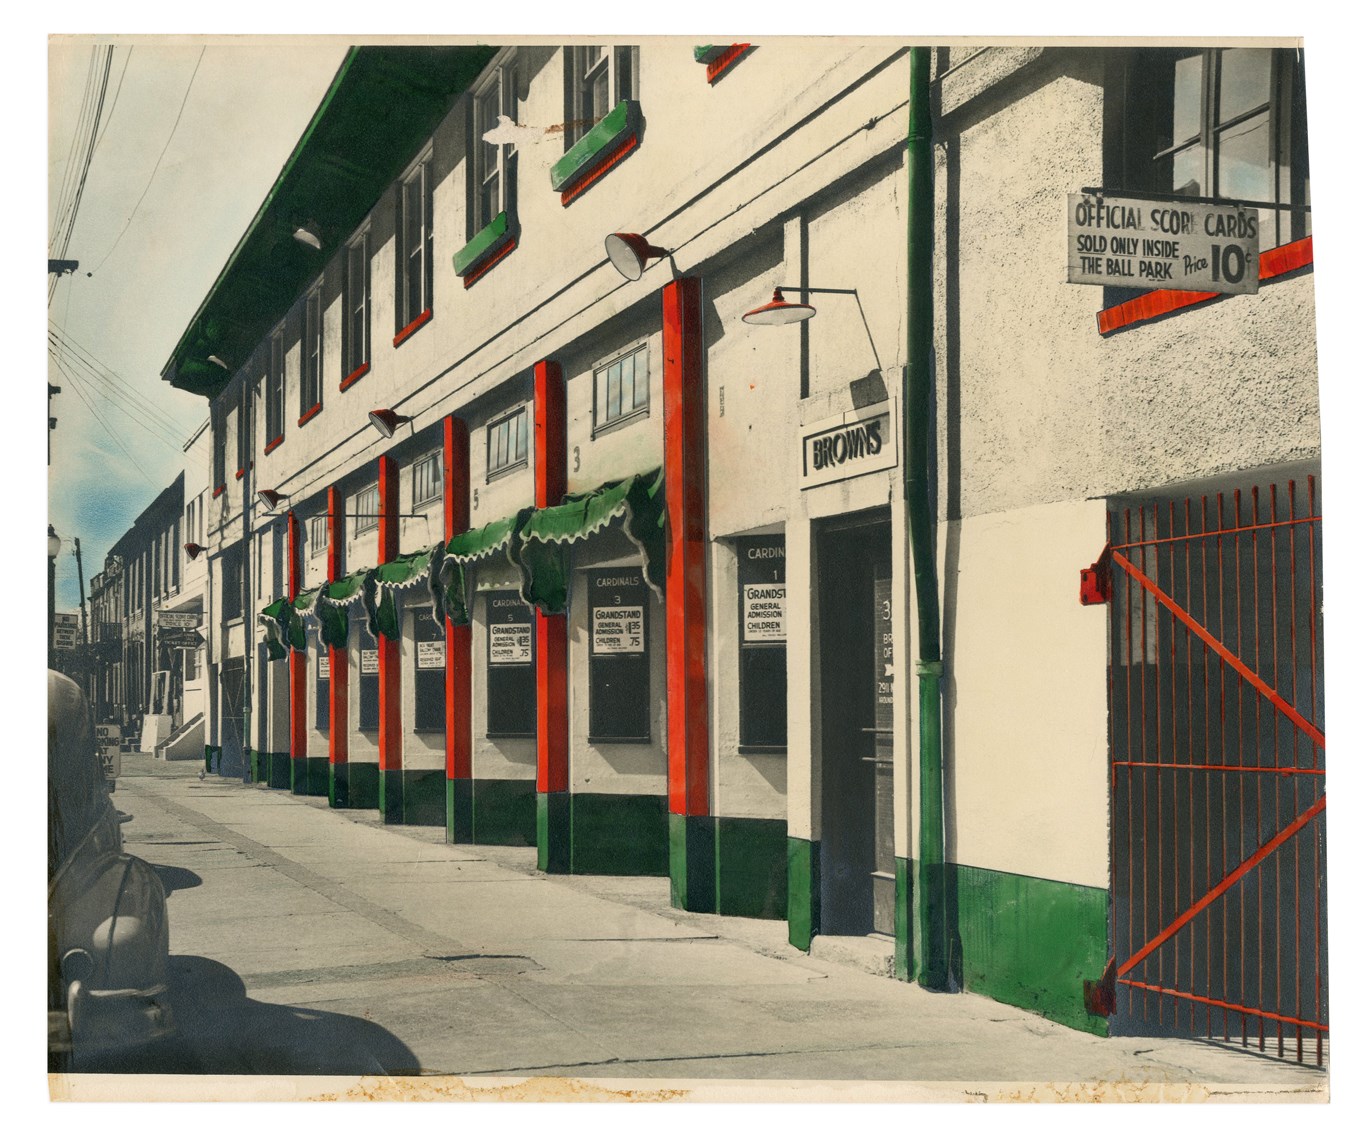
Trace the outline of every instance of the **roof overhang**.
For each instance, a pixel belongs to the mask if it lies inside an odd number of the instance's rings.
[[[164,366],[161,377],[179,390],[214,398],[229,382],[230,372],[208,360],[212,355],[236,370],[287,311],[328,260],[365,219],[385,189],[412,160],[457,99],[469,87],[498,49],[478,46],[361,46],[348,52],[315,113],[262,204]],[[323,234],[321,251],[294,238],[296,229],[313,225]]]

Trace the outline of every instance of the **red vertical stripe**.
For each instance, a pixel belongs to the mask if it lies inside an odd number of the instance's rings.
[[[446,709],[446,774],[449,779],[463,780],[472,777],[472,759],[471,626],[457,627],[446,623],[445,705]],[[464,420],[448,415],[444,420],[443,468],[444,512],[444,539],[448,541],[469,528],[469,460],[468,431]]]
[[[345,647],[329,647],[330,674],[329,693],[329,758],[331,764],[345,764],[348,760],[348,654]],[[342,493],[335,487],[330,487],[328,493],[328,579],[331,583],[345,575],[345,553]]]
[[[306,653],[291,650],[289,654],[290,676],[290,753],[292,758],[307,757],[307,714]],[[300,521],[293,510],[287,513],[287,590],[289,599],[293,602],[301,588],[300,552],[299,547]]]
[[[705,588],[706,530],[704,378],[700,279],[683,277],[666,286],[663,293],[663,388],[665,443],[664,458],[668,545],[666,573],[666,619],[669,809],[674,815],[708,816],[709,802],[706,595]]]
[[[379,728],[378,732],[379,764],[381,770],[392,771],[402,769],[401,674],[401,642],[378,634]],[[386,564],[399,555],[399,480],[397,463],[386,453],[380,457],[378,469],[379,513],[378,528],[378,561]]]
[[[559,792],[569,789],[567,706],[568,689],[566,615],[547,616],[536,612],[537,789],[541,792]],[[534,365],[535,507],[543,508],[559,503],[566,490],[566,406],[565,389],[560,363],[546,359]]]

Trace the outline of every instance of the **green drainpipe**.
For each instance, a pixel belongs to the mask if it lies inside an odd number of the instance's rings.
[[[904,410],[905,462],[904,475],[918,616],[919,747],[920,817],[918,879],[918,981],[927,988],[949,989],[943,787],[942,720],[942,670],[934,521],[930,500],[930,434],[932,429],[933,373],[933,302],[934,186],[931,113],[929,100],[931,48],[910,49],[910,118],[906,160],[908,168],[907,337],[908,368]]]

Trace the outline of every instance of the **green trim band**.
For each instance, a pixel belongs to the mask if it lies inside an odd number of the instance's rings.
[[[516,236],[516,226],[513,218],[503,211],[479,231],[469,242],[453,255],[452,262],[456,276],[463,277]]]
[[[789,836],[787,840],[787,917],[789,925],[789,942],[800,950],[809,951],[812,938],[820,932],[821,914],[820,845],[818,841]]]
[[[537,867],[542,872],[563,874],[570,873],[572,852],[570,795],[565,791],[536,794],[536,827]]]
[[[400,825],[404,823],[403,810],[403,783],[402,770],[383,770],[379,770],[379,792],[378,805],[382,820],[387,825]]]
[[[669,812],[668,819],[670,898],[671,906],[679,910],[705,912],[713,912],[716,907],[716,866],[714,824],[710,817],[689,817]]]
[[[667,797],[663,795],[572,793],[571,798],[571,830],[572,852],[571,871],[575,874],[590,874],[632,876],[665,876],[669,870],[669,846],[666,821]]]
[[[299,796],[327,796],[329,790],[328,757],[307,757],[291,758],[291,774],[290,789],[293,794]]]
[[[525,779],[474,779],[472,783],[472,843],[524,847],[535,846],[538,838],[538,826],[536,812],[536,786],[533,778]]]
[[[786,821],[750,818],[714,817],[716,910],[721,915],[782,920],[787,917],[788,845]]]
[[[556,192],[563,192],[578,180],[635,132],[640,113],[637,101],[623,99],[605,117],[578,140],[550,170],[551,185]]]
[[[269,788],[289,790],[292,785],[292,763],[288,752],[272,752],[269,757],[267,784]]]
[[[379,768],[377,763],[368,761],[349,762],[344,766],[345,770],[347,793],[347,802],[345,807],[355,809],[377,809],[379,805]]]
[[[446,827],[446,796],[444,791],[445,777],[443,769],[403,769],[403,821],[404,825]]]

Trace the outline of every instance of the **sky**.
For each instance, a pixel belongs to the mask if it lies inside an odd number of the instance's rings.
[[[262,201],[330,83],[347,47],[343,39],[265,44],[240,40],[176,41],[148,37],[52,38],[49,47],[48,235],[59,237],[50,255],[59,257],[71,211],[75,212],[64,257],[79,261],[78,271],[58,277],[48,305],[48,380],[62,389],[50,404],[58,425],[50,437],[49,520],[64,541],[58,565],[58,610],[77,610],[80,593],[72,540],[80,538],[85,582],[103,567],[105,553],[186,463],[182,447],[207,417],[206,399],[176,391],[159,378],[163,365]],[[103,103],[91,159],[83,162],[100,94]]]

